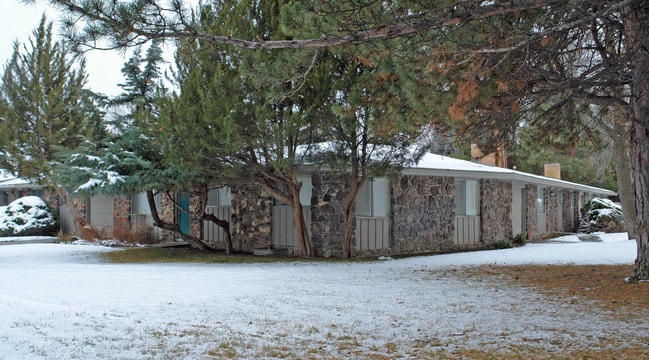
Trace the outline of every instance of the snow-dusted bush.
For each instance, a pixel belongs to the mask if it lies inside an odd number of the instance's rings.
[[[22,236],[45,235],[54,235],[58,228],[55,218],[50,208],[46,202],[39,197],[35,196],[26,196],[16,200],[4,207],[0,207],[0,236]]]
[[[580,231],[588,233],[595,232],[605,232],[609,233],[616,232],[621,232],[625,231],[625,226],[623,212],[621,205],[608,199],[594,198],[584,207],[584,213],[581,222]]]

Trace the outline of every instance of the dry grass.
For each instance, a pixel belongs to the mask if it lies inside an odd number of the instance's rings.
[[[646,321],[649,316],[649,282],[627,283],[622,280],[631,274],[632,265],[546,265],[500,266],[487,265],[450,270],[444,276],[461,277],[502,284],[515,288],[523,287],[545,295],[545,300],[587,307],[587,313],[596,313],[612,317],[633,328]],[[640,333],[636,339],[626,339],[622,336],[600,338],[597,348],[590,349],[577,339],[551,347],[538,346],[533,338],[514,343],[503,343],[501,348],[495,351],[490,347],[479,348],[449,347],[442,343],[436,344],[433,338],[429,344],[420,346],[415,342],[406,353],[396,351],[396,345],[390,342],[370,350],[360,348],[360,344],[354,336],[325,339],[321,342],[306,343],[294,349],[279,345],[275,347],[268,345],[259,350],[258,357],[296,359],[306,358],[321,359],[349,358],[378,360],[407,358],[428,359],[641,359],[649,359],[649,334],[645,339]],[[156,262],[219,263],[251,263],[283,261],[300,261],[300,259],[283,257],[261,257],[244,254],[229,256],[219,253],[198,252],[192,249],[177,249],[141,248],[106,254],[114,262],[141,263]],[[208,358],[241,358],[240,351],[246,347],[242,338],[239,343],[225,343],[208,351]],[[331,348],[337,354],[348,354],[341,357],[331,356]],[[279,339],[275,342],[280,345],[283,340]]]
[[[571,299],[574,305],[594,306],[593,311],[609,315],[632,326],[636,323],[644,323],[649,315],[649,282],[627,283],[623,279],[631,275],[632,265],[536,265],[514,266],[486,266],[463,269],[460,276],[483,278],[506,283],[512,286],[529,287],[546,295],[550,298],[561,299]],[[643,343],[627,342],[622,339],[601,339],[597,349],[572,348],[567,347],[560,353],[547,353],[538,348],[524,345],[511,345],[497,353],[478,349],[460,349],[450,353],[442,351],[431,355],[431,358],[448,359],[649,359],[649,337]]]
[[[482,266],[470,271],[471,275],[499,276],[509,283],[515,285],[532,287],[543,292],[564,297],[573,297],[585,300],[590,300],[603,310],[618,314],[623,317],[628,315],[635,316],[632,312],[649,310],[649,282],[627,283],[623,279],[631,274],[632,265],[528,265],[526,266]]]

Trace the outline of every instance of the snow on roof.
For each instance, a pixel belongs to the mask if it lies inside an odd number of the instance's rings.
[[[474,162],[452,158],[447,156],[429,153],[426,153],[421,159],[413,168],[444,170],[467,171],[492,172],[501,172],[508,173],[514,170],[490,166]]]
[[[33,187],[38,187],[37,185],[32,183],[24,178],[17,177],[12,174],[8,171],[4,169],[0,169],[0,188]]]
[[[516,180],[539,185],[552,186],[581,190],[582,191],[611,196],[618,195],[614,192],[609,190],[547,177],[518,171],[512,169],[504,168],[482,164],[475,162],[457,159],[450,157],[437,154],[427,153],[420,160],[417,164],[410,168],[416,172],[422,171],[431,173],[442,172],[455,172],[464,173],[469,176],[473,173],[473,177],[480,177],[479,174],[488,174],[494,178]]]

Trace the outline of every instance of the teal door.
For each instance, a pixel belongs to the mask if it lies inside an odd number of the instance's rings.
[[[179,207],[178,212],[178,223],[181,231],[185,234],[190,235],[190,228],[189,205],[189,195],[184,193],[180,193],[176,196],[178,196],[178,203]]]

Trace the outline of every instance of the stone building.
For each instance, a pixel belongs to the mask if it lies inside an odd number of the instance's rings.
[[[355,225],[355,251],[358,255],[381,254],[407,254],[458,250],[488,247],[503,240],[510,240],[520,234],[535,241],[554,234],[576,231],[579,220],[579,210],[590,198],[615,196],[612,191],[507,169],[431,154],[427,154],[416,166],[406,169],[397,178],[375,178],[365,184],[357,198]],[[260,188],[248,185],[244,188],[233,188],[228,202],[208,207],[230,221],[235,249],[246,250],[263,247],[296,248],[292,213],[287,205],[279,204]],[[345,176],[321,171],[305,172],[299,177],[302,184],[301,201],[310,235],[318,256],[339,256],[341,252],[344,199],[349,187]],[[203,239],[218,243],[220,230],[207,222],[203,227]]]
[[[535,240],[554,234],[576,231],[579,220],[579,210],[590,198],[615,196],[612,191],[560,180],[428,153],[417,165],[406,169],[398,177],[370,179],[362,188],[357,198],[354,247],[357,255],[409,254],[484,248],[504,240],[510,240],[520,234]],[[290,252],[297,249],[291,208],[275,200],[260,187],[254,183],[212,190],[208,197],[207,211],[229,222],[235,250],[247,251],[263,248],[286,249]],[[347,175],[305,169],[298,179],[303,183],[300,198],[308,230],[318,256],[340,256],[342,252],[343,212],[345,196],[349,190]],[[94,226],[100,218],[106,232],[135,225],[153,227],[145,197],[141,195],[120,198],[98,197],[89,199],[87,213]],[[202,205],[199,200],[177,193],[175,199],[158,199],[161,216],[169,221],[178,221],[184,231],[220,247],[224,246],[223,230],[210,222],[202,222],[195,217]],[[155,236],[164,241],[175,241],[173,234],[156,230]]]

